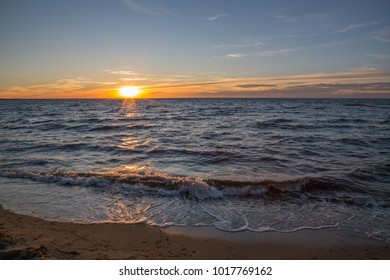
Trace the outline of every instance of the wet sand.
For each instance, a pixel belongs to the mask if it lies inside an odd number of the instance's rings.
[[[111,224],[79,224],[48,221],[7,211],[0,206],[0,259],[87,259],[91,260],[100,259],[246,259],[378,259],[390,259],[390,244],[369,238],[357,233],[352,233],[333,229],[305,230],[289,233],[266,232],[262,233],[241,232],[237,233],[222,232],[211,228],[187,228],[173,227],[164,229],[145,225]]]

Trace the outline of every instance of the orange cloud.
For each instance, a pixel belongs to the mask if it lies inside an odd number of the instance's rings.
[[[226,78],[216,75],[171,75],[163,76],[143,75],[149,79],[142,79],[127,81],[121,77],[110,80],[94,80],[81,77],[70,79],[62,79],[52,83],[23,86],[12,86],[0,91],[0,98],[118,98],[118,88],[125,86],[139,86],[143,88],[143,97],[158,98],[185,98],[208,97],[340,97],[344,96],[348,97],[361,96],[390,97],[390,84],[388,80],[390,73],[366,67],[360,67],[350,71],[334,73],[321,73],[300,75],[264,77],[242,77]]]

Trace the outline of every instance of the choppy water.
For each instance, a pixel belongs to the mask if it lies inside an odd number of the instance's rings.
[[[304,228],[334,227],[361,232],[373,237],[390,242],[390,100],[352,100],[308,99],[298,100],[276,99],[165,99],[161,100],[35,100],[0,100],[0,203],[11,210],[48,219],[83,222],[107,222],[146,223],[159,226],[178,225],[190,226],[209,225],[228,231],[248,230],[257,231],[275,230],[280,231],[292,231]]]

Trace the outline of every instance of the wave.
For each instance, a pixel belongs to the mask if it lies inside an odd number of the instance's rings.
[[[330,177],[303,177],[292,180],[276,181],[271,180],[249,181],[220,180],[214,179],[206,179],[176,176],[142,169],[136,170],[131,170],[135,168],[126,168],[107,172],[73,172],[53,171],[43,172],[27,170],[6,169],[0,170],[0,177],[28,179],[40,182],[51,183],[62,185],[92,187],[96,187],[101,190],[118,192],[123,193],[132,193],[167,196],[177,196],[189,199],[219,199],[229,197],[261,198],[274,199],[289,196],[293,197],[299,195],[313,194],[317,192],[327,193],[328,192],[362,192],[362,190],[352,188],[348,182]]]
[[[216,163],[232,161],[236,161],[245,158],[244,155],[237,152],[232,152],[221,150],[212,150],[198,149],[194,150],[188,149],[166,148],[159,146],[148,151],[148,153],[155,154],[166,154],[178,156],[186,156],[197,157],[201,158],[205,162],[212,163]]]
[[[107,131],[121,131],[131,129],[147,129],[156,127],[156,125],[150,124],[135,124],[123,125],[113,124],[111,125],[106,125],[94,127],[93,127],[88,130],[94,132]]]
[[[356,103],[348,103],[344,104],[344,106],[349,107],[372,107],[376,108],[374,107],[381,108],[386,108],[390,109],[390,106],[386,105],[378,104],[371,104],[355,102]]]
[[[255,128],[274,128],[272,127],[283,125],[292,123],[293,122],[289,119],[281,118],[275,118],[277,119],[272,119],[260,121],[256,122],[253,126]]]
[[[370,237],[389,242],[388,219],[389,204],[386,196],[375,199],[371,196],[351,191],[347,192],[349,185],[330,177],[320,178],[304,177],[293,180],[277,181],[249,181],[245,182],[224,180],[206,180],[175,176],[146,170],[137,165],[108,172],[87,172],[83,173],[52,171],[39,172],[30,170],[0,169],[0,177],[11,178],[0,190],[13,209],[22,213],[48,219],[86,223],[143,223],[160,227],[173,226],[212,226],[221,230],[232,232],[245,230],[259,232],[268,231],[291,232],[303,229],[315,229],[335,227],[355,228],[356,224],[368,216],[370,221],[375,221],[373,225],[366,225],[366,221],[361,225]],[[26,179],[46,183],[35,189],[33,184],[20,183],[20,179]],[[52,190],[54,185],[70,186],[57,191]]]
[[[124,127],[119,125],[105,125],[96,127],[90,129],[90,131],[108,131],[124,129]]]

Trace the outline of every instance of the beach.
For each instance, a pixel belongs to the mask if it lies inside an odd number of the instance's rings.
[[[116,224],[80,224],[48,221],[24,215],[16,214],[1,208],[0,213],[0,259],[40,259],[79,260],[86,259],[90,260],[105,259],[142,259],[146,260],[159,259],[190,259],[194,260],[201,259],[301,259],[305,260],[314,259],[390,259],[390,245],[361,235],[331,229],[309,230],[304,230],[288,233],[267,232],[259,233],[244,232],[232,233],[224,232],[213,229],[198,228],[161,228],[144,225]]]

